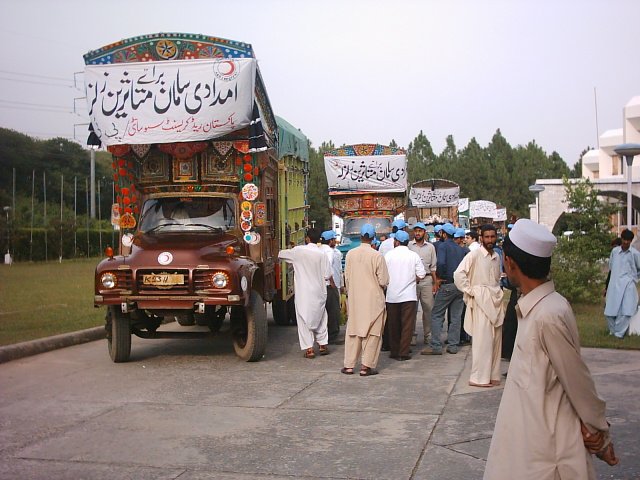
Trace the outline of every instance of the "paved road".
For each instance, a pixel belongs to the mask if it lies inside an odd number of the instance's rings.
[[[0,479],[257,479],[325,478],[336,479],[481,479],[502,388],[478,389],[467,386],[470,358],[468,346],[456,355],[417,357],[407,362],[397,362],[382,356],[379,376],[365,378],[340,374],[343,347],[335,347],[331,355],[310,360],[302,358],[294,328],[272,326],[266,358],[258,363],[244,363],[235,358],[227,333],[210,340],[134,340],[132,362],[114,365],[108,357],[105,340],[70,347],[14,361],[0,365]],[[608,401],[608,411],[622,464],[612,469],[599,462],[600,478],[627,479],[640,477],[639,409],[640,389],[640,352],[583,350],[602,394]]]

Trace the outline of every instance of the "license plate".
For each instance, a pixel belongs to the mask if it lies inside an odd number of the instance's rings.
[[[161,286],[184,285],[184,275],[180,274],[147,274],[143,276],[143,285]]]

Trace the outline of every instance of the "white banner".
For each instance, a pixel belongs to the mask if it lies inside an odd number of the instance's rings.
[[[458,202],[458,211],[461,212],[465,212],[469,210],[469,198],[460,198]]]
[[[469,202],[469,218],[490,218],[492,219],[496,217],[496,204],[492,202],[483,200],[476,201]]]
[[[501,209],[496,209],[496,216],[492,218],[495,221],[506,221],[507,219],[507,213],[506,208],[499,208]]]
[[[324,156],[324,162],[329,190],[367,191],[378,192],[405,192],[407,187],[406,155],[373,155],[371,156]]]
[[[422,188],[411,188],[409,196],[412,204],[415,207],[441,207],[458,206],[459,196],[459,187],[455,187],[453,188],[440,189]]]
[[[224,59],[93,65],[85,66],[85,88],[90,120],[98,136],[104,145],[165,143],[207,140],[222,136],[249,125],[253,106],[256,69],[256,59]]]

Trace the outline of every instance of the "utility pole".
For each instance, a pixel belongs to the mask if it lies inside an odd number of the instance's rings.
[[[95,187],[95,158],[96,154],[95,149],[92,145],[90,148],[90,217],[95,220],[96,216],[96,205],[95,200],[96,196]]]

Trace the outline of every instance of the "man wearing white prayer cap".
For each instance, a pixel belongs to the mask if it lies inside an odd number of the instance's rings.
[[[500,404],[483,479],[491,480],[514,479],[524,480],[595,479],[596,475],[591,460],[593,453],[611,466],[617,463],[605,414],[605,402],[598,397],[592,377],[580,354],[580,345],[575,317],[567,300],[555,291],[553,282],[547,279],[550,270],[552,253],[557,240],[545,227],[527,219],[519,219],[503,243],[505,269],[510,282],[521,290],[522,294],[516,308],[518,315],[518,331],[505,388]]]

